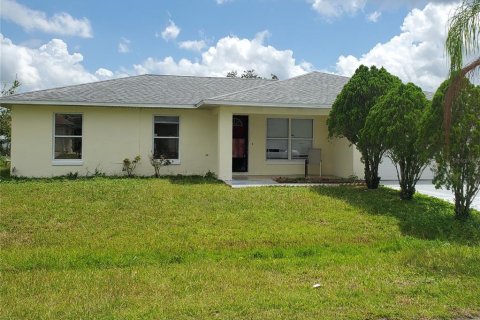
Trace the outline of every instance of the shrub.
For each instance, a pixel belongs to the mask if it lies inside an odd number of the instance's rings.
[[[153,154],[149,156],[150,160],[150,163],[153,167],[155,171],[155,177],[157,177],[157,179],[160,175],[160,171],[163,166],[167,166],[171,164],[171,162],[168,158],[167,160],[164,155],[160,155],[157,159]]]
[[[210,180],[216,180],[217,178],[216,174],[213,172],[209,170],[208,170],[206,174],[204,176],[205,179]]]
[[[400,79],[392,75],[383,68],[379,69],[373,66],[371,68],[361,65],[343,88],[341,92],[337,97],[332,107],[327,121],[330,138],[335,137],[344,137],[361,152],[362,156],[361,160],[364,164],[365,180],[369,189],[377,189],[379,184],[378,168],[385,150],[384,146],[378,143],[374,143],[370,140],[362,135],[362,131],[371,108],[375,105],[378,100],[390,90],[401,83]]]
[[[480,87],[470,83],[468,79],[464,77],[461,91],[458,97],[454,102],[451,117],[451,129],[448,136],[449,144],[444,144],[445,139],[444,113],[445,94],[450,84],[450,80],[445,81],[436,92],[431,105],[425,117],[425,127],[433,133],[429,136],[425,147],[434,154],[437,165],[435,172],[434,182],[437,188],[443,186],[452,190],[455,196],[455,217],[461,219],[470,217],[470,206],[480,187]]]
[[[133,159],[135,160],[130,160],[129,158],[125,158],[123,161],[123,166],[122,171],[126,172],[127,176],[129,177],[133,177],[134,175],[134,171],[138,163],[141,159],[142,158],[138,155]]]
[[[399,183],[401,188],[400,195],[401,199],[406,200],[412,199],[415,192],[415,187],[417,182],[420,178],[422,173],[430,161],[427,151],[420,144],[422,128],[422,117],[428,105],[428,102],[423,91],[412,83],[407,84],[401,84],[379,99],[368,115],[365,126],[362,130],[363,136],[367,139],[385,147],[387,156],[391,159],[395,166]]]

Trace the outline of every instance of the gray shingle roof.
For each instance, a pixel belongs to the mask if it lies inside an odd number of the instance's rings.
[[[331,106],[349,78],[341,76],[319,72],[312,72],[296,77],[279,81],[256,79],[159,75],[143,75],[57,88],[17,94],[0,98],[0,103],[5,105],[20,104],[94,105],[154,107],[179,107],[192,108],[204,105],[226,105],[310,107],[327,108]],[[431,98],[432,94],[427,92],[427,97]]]
[[[63,87],[17,94],[1,98],[0,103],[9,104],[24,102],[53,102],[57,104],[89,104],[150,105],[193,106],[200,101],[205,98],[243,90],[272,82],[271,80],[210,77],[143,75]]]
[[[307,74],[285,80],[272,82],[256,87],[211,98],[205,99],[204,104],[224,104],[261,105],[285,105],[300,106],[323,107],[330,107],[333,103],[345,84],[346,84],[350,78],[316,71]]]

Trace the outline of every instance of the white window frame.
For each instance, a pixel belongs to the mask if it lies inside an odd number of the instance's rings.
[[[52,129],[52,165],[65,166],[78,166],[83,165],[84,157],[84,124],[85,118],[83,113],[75,112],[53,112]],[[81,159],[55,159],[55,142],[56,138],[81,138],[82,140],[81,155]],[[56,135],[55,130],[56,132],[56,115],[82,115],[82,135]]]
[[[178,140],[178,159],[169,159],[172,165],[177,165],[181,164],[181,154],[180,150],[181,150],[180,146],[181,132],[181,121],[182,123],[181,116],[180,116],[176,114],[154,114],[152,120],[152,150],[151,154],[153,155],[154,154],[155,146],[155,139],[166,139],[177,138]],[[155,117],[177,117],[178,119],[178,137],[170,137],[156,136],[155,133],[155,125],[157,122],[155,121]],[[159,122],[162,123],[170,123],[168,122]],[[169,122],[172,123],[174,122]]]
[[[276,117],[267,117],[265,121],[265,158],[268,163],[275,164],[283,164],[287,163],[292,164],[303,164],[306,160],[302,158],[292,158],[292,140],[311,140],[313,149],[314,143],[315,122],[313,118],[303,118],[275,116]],[[268,140],[272,140],[276,139],[283,140],[286,138],[268,138],[268,119],[288,119],[288,148],[287,152],[288,158],[286,159],[271,159],[267,157],[267,153],[266,149]],[[312,139],[304,138],[296,138],[292,137],[292,120],[308,120],[312,121]]]

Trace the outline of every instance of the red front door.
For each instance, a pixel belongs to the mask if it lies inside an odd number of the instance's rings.
[[[243,116],[233,115],[232,142],[232,172],[248,172],[248,116]]]

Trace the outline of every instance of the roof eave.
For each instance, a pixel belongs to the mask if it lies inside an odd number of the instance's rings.
[[[102,107],[108,107],[141,108],[168,108],[189,109],[193,109],[197,106],[190,104],[162,104],[128,103],[119,103],[97,102],[85,102],[63,101],[41,101],[19,100],[13,100],[3,99],[0,101],[0,105],[12,106],[13,105],[34,105],[57,106],[79,106]]]
[[[198,108],[210,106],[237,106],[260,107],[268,107],[291,108],[295,108],[316,109],[330,109],[332,105],[324,104],[308,104],[286,103],[262,102],[254,102],[232,101],[212,100],[203,100],[196,104]]]

